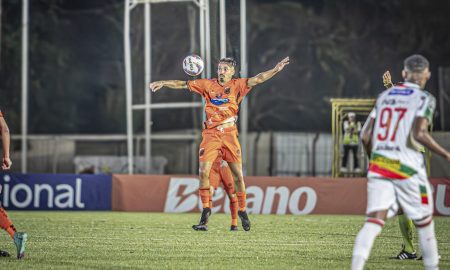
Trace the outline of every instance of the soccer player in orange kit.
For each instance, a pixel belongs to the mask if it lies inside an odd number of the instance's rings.
[[[25,254],[25,246],[27,239],[27,233],[17,232],[16,229],[3,207],[0,207],[0,227],[8,233],[14,242],[16,246],[17,250],[17,259],[22,259]],[[12,164],[10,157],[10,140],[9,129],[1,111],[0,112],[0,130],[2,139],[3,153],[2,165],[1,166],[2,170],[9,170]],[[8,252],[0,250],[0,257],[8,257],[10,256]],[[2,189],[0,184],[0,194]]]
[[[202,201],[203,209],[200,221],[198,225],[206,225],[208,218],[211,214],[211,210],[209,206],[210,194],[210,185],[209,176],[212,164],[216,159],[220,151],[223,155],[223,159],[228,163],[234,178],[239,207],[238,215],[241,219],[244,230],[250,230],[250,221],[246,212],[246,201],[245,184],[243,179],[241,149],[238,139],[238,132],[236,124],[239,107],[240,103],[253,87],[268,80],[282,70],[285,66],[289,64],[289,56],[280,61],[273,69],[260,73],[252,78],[232,78],[235,74],[236,61],[231,58],[223,58],[219,61],[217,73],[219,78],[209,79],[200,79],[188,81],[174,80],[157,81],[150,84],[150,88],[154,93],[164,87],[175,89],[188,89],[193,92],[200,94],[205,99],[205,107],[206,119],[202,135],[203,139],[200,145],[199,154],[199,173],[200,181],[199,194]]]

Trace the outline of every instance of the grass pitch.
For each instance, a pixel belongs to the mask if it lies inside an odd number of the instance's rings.
[[[25,260],[19,261],[13,257],[0,259],[0,269],[233,269],[349,269],[353,244],[356,235],[365,220],[363,216],[320,216],[316,215],[300,216],[251,215],[252,225],[251,231],[229,232],[229,215],[217,214],[211,217],[208,232],[199,232],[191,230],[191,225],[198,221],[199,214],[124,213],[120,212],[36,212],[10,211],[9,214],[19,231],[27,231],[29,238]],[[397,220],[393,219],[388,222],[376,242],[366,269],[423,269],[422,261],[396,261],[388,258],[399,253],[402,241]],[[450,218],[435,218],[437,236],[441,257],[440,269],[450,269]],[[0,249],[6,250],[15,256],[15,245],[4,231],[0,236]]]

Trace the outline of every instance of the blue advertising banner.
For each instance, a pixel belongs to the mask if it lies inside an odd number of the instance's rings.
[[[2,173],[0,176],[0,182],[1,188],[0,201],[2,206],[7,209],[40,210],[111,210],[112,176],[108,175],[67,174],[14,174]]]

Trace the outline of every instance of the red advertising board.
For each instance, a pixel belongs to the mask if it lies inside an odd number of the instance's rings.
[[[247,189],[247,211],[252,214],[364,214],[366,205],[366,190],[367,180],[363,178],[336,178],[290,177],[245,177]],[[199,179],[195,176],[155,175],[113,175],[112,192],[112,209],[118,211],[143,211],[176,213],[191,212],[198,212],[201,208],[198,195]],[[435,210],[435,215],[445,215],[450,216],[450,179],[432,179],[431,182],[434,188]],[[213,212],[229,212],[229,202],[222,188],[218,188],[213,198]]]

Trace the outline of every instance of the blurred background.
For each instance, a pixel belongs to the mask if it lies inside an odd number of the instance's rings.
[[[450,2],[443,0],[432,1],[422,0],[371,0],[349,1],[300,0],[294,1],[246,0],[246,28],[248,71],[250,76],[271,68],[287,55],[292,61],[286,69],[268,82],[255,88],[247,98],[248,112],[248,132],[245,137],[245,170],[247,175],[298,175],[327,176],[332,174],[333,147],[331,98],[374,99],[384,88],[381,75],[387,70],[391,71],[394,83],[400,81],[403,59],[411,54],[420,53],[427,57],[431,64],[432,77],[426,88],[438,99],[432,135],[450,149]],[[41,173],[128,173],[126,86],[124,48],[124,0],[33,0],[29,2],[28,43],[28,107],[26,172]],[[133,112],[133,127],[134,173],[175,174],[197,174],[197,154],[201,131],[202,115],[201,108],[151,110],[151,169],[145,170],[145,116],[142,110]],[[197,5],[192,1],[151,4],[151,80],[175,79],[188,80],[181,67],[182,59],[190,53],[200,54],[201,44],[198,26],[201,22]],[[23,173],[22,158],[22,0],[0,0],[1,22],[0,29],[0,107],[10,128],[13,139],[12,147],[13,171]],[[144,62],[144,5],[136,5],[130,13],[130,32],[133,104],[144,104],[146,88]],[[226,0],[226,55],[241,60],[240,0]],[[212,77],[220,54],[220,0],[208,0],[210,16]],[[151,95],[151,103],[186,102],[200,102],[201,98],[186,91],[164,90]],[[435,177],[448,176],[449,172],[440,157],[431,156],[431,174]],[[364,123],[366,115],[357,115],[357,121]],[[365,159],[360,146],[358,156],[361,161]]]

